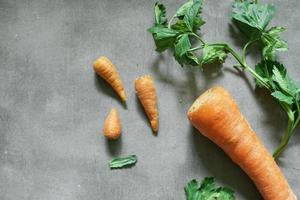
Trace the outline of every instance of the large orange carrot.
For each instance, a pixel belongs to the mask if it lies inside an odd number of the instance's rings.
[[[271,155],[266,149],[249,125],[247,121],[240,112],[238,106],[228,92],[224,89],[220,87],[214,87],[203,94],[194,102],[188,112],[188,117],[194,127],[224,150],[236,164],[238,164],[248,175],[253,181],[265,200],[298,200],[291,189],[280,169],[275,162]]]
[[[123,84],[120,78],[119,74],[117,70],[111,61],[106,57],[102,56],[103,57],[100,57],[95,61],[93,65],[95,72],[110,84],[120,97],[123,100],[121,101],[126,101],[126,94],[124,89]]]
[[[158,131],[158,118],[157,99],[156,91],[152,77],[150,75],[146,75],[141,77],[140,77],[135,80],[135,89],[138,97],[140,101],[143,106],[146,113],[150,121],[151,126],[153,131],[156,132]]]
[[[116,139],[120,137],[121,131],[121,126],[119,114],[117,109],[112,109],[105,120],[103,130],[104,136],[108,139]]]

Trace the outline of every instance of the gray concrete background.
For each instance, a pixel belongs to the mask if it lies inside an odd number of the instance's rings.
[[[270,151],[274,150],[286,125],[286,117],[274,100],[264,91],[254,91],[253,79],[237,73],[231,66],[236,63],[230,57],[222,68],[215,65],[209,66],[202,72],[180,67],[168,52],[160,56],[155,52],[152,37],[146,30],[153,22],[153,6],[156,1],[144,0],[50,0],[0,0],[0,200],[7,200],[73,200],[77,199],[126,200],[162,200],[185,199],[183,187],[192,178],[201,179],[206,176],[215,176],[219,183],[234,188],[238,200],[256,200],[261,198],[251,181],[218,147],[196,132],[190,125],[185,114],[192,102],[201,92],[216,84],[222,85],[230,91],[254,129]],[[272,24],[285,26],[288,30],[283,36],[288,40],[290,52],[280,54],[280,58],[287,66],[292,77],[300,81],[299,55],[300,47],[299,0],[284,1],[272,0],[279,10]],[[202,32],[206,41],[227,41],[239,49],[242,42],[231,25],[228,17],[232,1],[209,0],[205,4],[203,16],[207,22]],[[133,85],[134,78],[144,74],[150,74],[154,77],[159,97],[160,127],[158,136],[153,136],[143,112],[136,98]],[[106,55],[113,61],[119,70],[129,98],[125,109],[111,88],[95,75],[91,66],[93,61],[100,55]],[[296,194],[300,197],[300,137],[298,129],[289,146],[278,162]],[[107,142],[102,135],[102,123],[109,110],[114,107],[119,109],[123,126],[123,137],[116,142]],[[106,163],[114,156],[122,156],[135,153],[139,159],[137,165],[130,169],[110,171]],[[170,15],[184,0],[164,0]],[[259,56],[253,51],[248,62],[253,65]]]

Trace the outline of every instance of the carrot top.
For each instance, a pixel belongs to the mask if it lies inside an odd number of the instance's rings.
[[[255,0],[249,1],[234,1],[232,8],[231,17],[234,23],[241,32],[248,38],[248,42],[244,46],[243,51],[239,53],[226,43],[208,43],[204,41],[198,31],[205,23],[201,15],[203,5],[202,0],[190,0],[180,7],[169,21],[166,16],[166,7],[162,4],[155,4],[154,14],[155,16],[155,24],[147,30],[152,34],[156,47],[156,51],[161,53],[168,49],[173,50],[175,58],[180,65],[190,65],[197,66],[201,68],[206,65],[217,62],[224,63],[228,55],[232,55],[238,63],[235,68],[244,70],[249,73],[255,78],[257,86],[267,89],[278,102],[288,117],[288,126],[279,146],[274,153],[275,158],[279,156],[289,142],[293,132],[300,122],[300,86],[288,76],[286,68],[280,63],[276,61],[276,51],[287,51],[287,42],[281,38],[281,34],[285,29],[279,26],[269,27],[270,22],[275,14],[275,7],[271,4],[262,4]],[[261,62],[256,65],[255,70],[248,65],[246,59],[248,47],[256,43],[262,47],[261,55],[262,53]],[[192,42],[196,40],[201,45],[195,46]],[[202,50],[201,54],[194,53]]]

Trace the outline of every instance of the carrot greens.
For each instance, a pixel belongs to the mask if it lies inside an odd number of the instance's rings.
[[[233,56],[238,64],[233,66],[243,70],[251,74],[255,78],[257,87],[266,88],[278,102],[286,113],[288,117],[288,126],[279,145],[275,151],[273,157],[277,158],[287,145],[292,135],[300,120],[300,85],[290,78],[284,65],[276,61],[276,51],[288,51],[287,42],[281,38],[281,34],[286,29],[280,26],[269,27],[269,24],[275,14],[275,7],[271,4],[262,4],[255,0],[237,0],[233,3],[231,17],[233,22],[247,39],[242,51],[239,52],[233,49],[229,44],[221,42],[212,43],[204,41],[199,32],[205,22],[201,16],[202,8],[203,4],[201,0],[190,0],[179,8],[175,14],[169,20],[166,16],[166,7],[162,4],[156,3],[154,8],[155,22],[153,26],[147,30],[152,34],[156,46],[156,50],[160,53],[168,49],[172,50],[175,58],[181,66],[186,65],[197,66],[201,68],[205,65],[217,62],[223,63],[229,55]],[[254,69],[247,64],[247,51],[253,44],[258,44],[261,48],[261,62],[256,65]]]
[[[213,177],[207,177],[203,179],[201,183],[198,181],[194,179],[187,183],[187,184],[184,189],[186,194],[187,200],[235,200],[234,194],[233,190],[230,189],[225,187],[216,187]]]

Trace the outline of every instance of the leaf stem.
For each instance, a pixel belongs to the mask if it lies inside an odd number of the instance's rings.
[[[176,16],[176,14],[172,16],[168,24],[168,28],[170,29],[172,24],[172,22]]]
[[[199,35],[193,32],[188,34],[191,35],[195,37],[204,45],[206,44],[201,38]]]
[[[282,139],[280,144],[276,150],[275,151],[273,155],[273,158],[276,159],[283,151],[287,145],[291,136],[293,132],[293,122],[290,118],[288,121],[288,126],[286,131]]]
[[[187,51],[191,52],[196,51],[203,48],[202,44],[201,46],[199,46],[192,48]]]
[[[242,58],[230,47],[226,44],[223,45],[226,45],[226,48],[231,55],[232,53],[232,55],[239,63],[241,68],[242,68],[247,71],[255,77],[255,79],[259,80],[261,84],[269,90],[270,90],[270,87],[268,83],[258,74],[250,67],[249,67],[243,59],[244,58]]]
[[[246,63],[246,59],[247,49],[249,47],[255,42],[258,40],[257,37],[256,39],[252,39],[246,43],[243,49],[242,60],[245,64]]]

